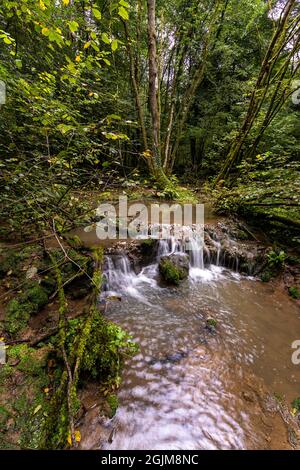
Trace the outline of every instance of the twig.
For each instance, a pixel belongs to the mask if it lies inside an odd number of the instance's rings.
[[[75,261],[71,258],[69,256],[58,237],[56,230],[54,218],[53,221],[53,225],[54,235],[58,243],[64,254],[66,259],[67,259],[79,268],[79,270],[85,274],[94,285],[94,281],[84,269]],[[95,287],[97,287],[96,285]]]
[[[18,244],[6,245],[1,245],[1,248],[5,248],[10,249],[8,248],[13,248],[27,244],[33,244],[39,241],[40,241],[44,240],[48,238],[52,238],[54,235],[55,234],[50,234],[39,238],[23,242],[17,243]]]

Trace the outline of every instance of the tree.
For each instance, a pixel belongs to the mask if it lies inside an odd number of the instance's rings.
[[[255,86],[252,92],[247,111],[241,128],[236,138],[232,144],[222,169],[217,178],[216,183],[226,178],[234,165],[239,161],[242,149],[246,139],[251,131],[265,103],[269,101],[265,114],[256,137],[250,151],[252,156],[265,131],[281,108],[289,96],[294,92],[290,90],[291,82],[295,77],[299,69],[299,60],[298,55],[300,48],[299,22],[300,16],[298,9],[299,6],[297,0],[288,0],[283,6],[279,17],[275,25],[275,29],[262,63]]]

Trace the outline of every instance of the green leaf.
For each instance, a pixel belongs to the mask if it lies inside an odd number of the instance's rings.
[[[112,42],[111,47],[113,52],[117,50],[118,48],[118,40],[116,39],[115,38]]]
[[[16,59],[15,62],[17,67],[20,69],[22,68],[22,60],[20,59]]]
[[[107,34],[108,33],[102,33],[101,38],[104,43],[109,44],[110,44],[111,41],[110,40]]]
[[[119,16],[125,20],[128,20],[129,18],[128,11],[122,6],[121,6],[118,11]]]
[[[130,6],[128,2],[124,0],[120,0],[119,3],[119,5],[123,6],[127,8],[129,8],[129,6]]]
[[[2,40],[4,40],[4,43],[9,45],[12,44],[12,40],[10,38],[6,37]]]
[[[73,130],[74,130],[74,127],[66,124],[59,124],[57,127],[62,134],[64,135],[68,133]]]
[[[92,8],[92,11],[95,17],[95,18],[100,20],[102,16],[100,11],[98,9],[94,8]]]
[[[71,21],[68,23],[70,31],[72,32],[76,32],[78,30],[79,26],[79,24],[75,21],[73,21],[75,20]]]

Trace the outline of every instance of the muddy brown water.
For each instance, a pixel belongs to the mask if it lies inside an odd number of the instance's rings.
[[[83,448],[128,449],[258,449],[266,447],[266,429],[272,427],[266,420],[261,402],[267,391],[270,396],[282,397],[289,403],[300,395],[300,366],[292,364],[292,343],[300,338],[300,309],[283,291],[250,277],[245,277],[219,266],[191,266],[190,278],[177,288],[161,287],[156,264],[146,267],[137,275],[131,271],[128,261],[124,257],[117,267],[110,264],[110,290],[122,295],[122,302],[110,302],[107,309],[107,317],[127,330],[140,347],[139,353],[126,361],[122,378],[122,385],[118,394],[119,406],[116,415],[109,424],[109,438],[104,439],[97,430],[87,426],[87,436]],[[87,244],[96,244],[95,231],[80,235]],[[206,328],[207,317],[213,317],[218,323],[214,333]],[[216,218],[208,208],[206,222],[216,223]],[[285,448],[280,432],[276,438],[278,448]]]
[[[256,280],[243,278],[236,274],[218,267],[212,267],[198,272],[194,279],[186,282],[179,289],[159,288],[148,273],[137,276],[130,285],[120,287],[123,293],[122,308],[112,304],[107,311],[108,318],[116,322],[129,331],[140,346],[140,352],[126,363],[119,398],[120,406],[114,419],[115,435],[112,442],[104,445],[108,449],[237,449],[261,447],[248,404],[241,399],[250,369],[254,373],[258,383],[263,383],[271,393],[285,397],[289,402],[299,394],[300,367],[291,363],[291,343],[300,336],[300,313],[298,308],[287,296]],[[219,322],[214,335],[205,328],[205,320],[209,314]]]

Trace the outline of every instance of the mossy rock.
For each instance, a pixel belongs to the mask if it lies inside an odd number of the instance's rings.
[[[141,254],[144,256],[151,256],[154,252],[154,250],[157,244],[157,240],[151,239],[145,239],[147,240],[143,240],[140,245]]]
[[[47,293],[41,285],[37,284],[35,286],[27,290],[24,296],[25,301],[29,301],[34,306],[34,310],[33,313],[36,313],[48,303],[48,297]]]
[[[187,278],[189,273],[189,258],[187,255],[179,254],[175,254],[173,255],[165,256],[160,259],[159,266],[159,271],[164,281],[171,285],[179,285],[180,281],[181,281]]]
[[[27,326],[29,320],[31,315],[35,310],[34,305],[29,302],[25,302],[21,303],[18,299],[12,299],[8,304],[6,308],[6,312],[4,324],[5,325],[5,329],[11,336],[15,336],[16,334]]]
[[[31,282],[28,289],[26,289],[24,293],[11,300],[6,307],[6,313],[4,322],[6,331],[11,335],[14,336],[21,330],[26,327],[31,316],[37,314],[48,302],[48,295],[44,288],[36,282]]]
[[[110,410],[110,415],[111,419],[114,415],[115,416],[118,406],[118,398],[116,394],[109,394],[107,398],[107,403],[109,404]]]

